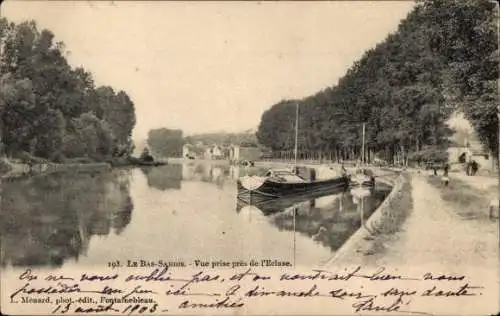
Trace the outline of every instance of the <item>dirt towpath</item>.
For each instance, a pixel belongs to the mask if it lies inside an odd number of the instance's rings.
[[[456,213],[450,203],[442,199],[439,189],[432,186],[427,182],[426,175],[414,173],[411,178],[413,206],[411,211],[399,231],[390,235],[376,235],[356,243],[352,249],[338,261],[333,264],[337,267],[355,265],[366,267],[385,267],[391,270],[397,269],[411,275],[420,275],[424,272],[432,272],[433,274],[464,275],[471,284],[481,286],[485,289],[479,296],[475,297],[476,301],[436,300],[431,310],[436,313],[453,315],[462,314],[470,315],[475,314],[487,315],[499,310],[498,298],[499,290],[499,249],[498,222],[470,219],[465,219]]]
[[[356,249],[352,249],[349,254],[335,264],[355,264],[371,266],[397,266],[416,267],[429,266],[435,269],[451,272],[454,268],[458,271],[476,266],[493,269],[490,271],[498,271],[499,247],[498,227],[495,221],[485,222],[464,219],[455,213],[452,206],[442,200],[439,190],[431,186],[425,179],[426,175],[413,173],[412,177],[412,189],[413,209],[399,231],[392,235],[383,235],[375,236],[372,240],[356,245]]]
[[[392,241],[389,252],[380,260],[379,264],[402,265],[425,265],[430,263],[434,266],[439,266],[449,271],[450,267],[456,267],[477,266],[490,267],[494,270],[498,270],[498,228],[495,222],[485,223],[472,220],[465,220],[454,213],[452,208],[440,198],[439,191],[429,185],[423,176],[413,175],[412,183],[413,210],[396,239]]]

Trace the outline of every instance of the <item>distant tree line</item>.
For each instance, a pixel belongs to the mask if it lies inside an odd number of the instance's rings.
[[[300,104],[298,147],[300,152],[312,152],[321,157],[327,156],[339,159],[355,159],[361,156],[362,140],[362,123],[366,123],[366,155],[369,160],[375,153],[390,161],[395,160],[404,161],[412,157],[423,157],[417,152],[428,151],[434,156],[440,156],[436,151],[444,151],[451,132],[444,123],[455,110],[463,111],[489,150],[496,154],[498,149],[498,123],[496,108],[498,101],[498,51],[495,4],[489,1],[471,0],[457,1],[431,0],[419,2],[416,6],[400,24],[396,32],[388,36],[385,40],[366,52],[360,60],[356,61],[336,85],[299,100],[281,100],[262,115],[257,134],[259,142],[277,152],[293,152],[295,137],[295,105]]]
[[[163,128],[158,129],[153,129],[148,132],[148,138],[147,142],[152,154],[159,157],[182,157],[183,138],[182,135],[183,134],[182,130],[178,130]]]
[[[126,93],[107,86],[96,87],[91,74],[82,68],[72,68],[65,57],[66,53],[63,42],[54,43],[54,34],[46,29],[39,31],[35,22],[31,21],[18,24],[10,23],[4,18],[0,18],[0,136],[4,154],[11,156],[17,156],[22,154],[44,158],[55,161],[63,161],[68,158],[84,157],[91,160],[103,160],[111,158],[130,155],[133,150],[131,135],[136,121],[134,103]]]

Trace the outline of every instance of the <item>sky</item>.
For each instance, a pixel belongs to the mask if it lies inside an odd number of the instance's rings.
[[[47,28],[55,34],[55,41],[63,41],[69,53],[68,60],[75,67],[82,66],[92,73],[97,85],[111,85],[116,91],[125,90],[135,103],[137,123],[133,133],[136,140],[145,138],[149,129],[162,127],[182,129],[185,135],[189,134],[221,131],[236,132],[257,128],[262,113],[280,100],[305,97],[336,83],[363,53],[385,39],[389,33],[393,32],[414,6],[413,1],[251,2],[229,2],[63,1],[18,1],[11,0],[2,4],[1,15],[16,23],[29,19],[35,20],[40,29]]]

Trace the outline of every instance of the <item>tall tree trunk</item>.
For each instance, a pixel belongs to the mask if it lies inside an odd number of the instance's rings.
[[[405,149],[403,144],[400,145],[401,155],[401,162],[404,166],[405,164],[406,159],[405,154]]]
[[[392,147],[393,157],[394,157],[393,162],[395,164],[397,164],[397,150],[395,145],[393,143]]]

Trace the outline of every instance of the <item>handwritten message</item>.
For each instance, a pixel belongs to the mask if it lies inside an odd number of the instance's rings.
[[[249,311],[265,304],[288,304],[302,306],[315,302],[336,310],[342,310],[349,313],[378,314],[384,313],[427,314],[418,307],[452,301],[457,302],[483,295],[484,287],[471,281],[464,275],[446,274],[429,271],[413,275],[401,274],[384,267],[372,268],[352,267],[335,270],[323,269],[298,270],[290,267],[289,263],[266,259],[253,262],[230,262],[197,260],[190,264],[192,268],[172,267],[161,262],[132,261],[124,262],[110,262],[105,270],[89,272],[57,270],[49,271],[25,269],[13,275],[7,286],[3,284],[3,301],[8,300],[9,308],[13,309],[28,305],[35,306],[40,313],[65,314],[192,314],[202,310],[209,313],[232,314],[239,309]]]

